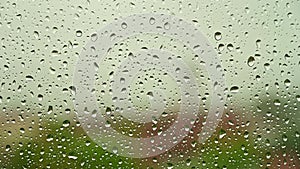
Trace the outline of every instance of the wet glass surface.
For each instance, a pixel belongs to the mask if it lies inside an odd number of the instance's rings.
[[[165,0],[145,1],[94,1],[90,0],[74,1],[31,1],[0,1],[0,10],[0,168],[177,168],[243,168],[296,169],[300,168],[299,127],[300,123],[300,42],[300,0],[211,1],[198,1],[194,0],[182,1]]]

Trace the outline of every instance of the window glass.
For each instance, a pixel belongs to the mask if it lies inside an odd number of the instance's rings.
[[[252,168],[289,168],[296,169],[300,167],[299,146],[300,110],[300,47],[299,43],[300,27],[300,0],[208,1],[190,0],[186,1],[164,0],[147,1],[95,0],[11,1],[0,1],[0,164],[0,168],[128,168]]]

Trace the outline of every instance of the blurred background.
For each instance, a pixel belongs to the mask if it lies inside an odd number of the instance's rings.
[[[300,169],[300,135],[299,130],[300,126],[300,45],[299,41],[300,29],[300,0],[254,0],[250,2],[245,0],[235,1],[228,0],[208,1],[189,0],[185,1],[165,0],[142,1],[98,0],[58,1],[16,0],[0,2],[0,115],[0,168],[147,168],[243,168],[256,169],[261,168],[278,169]],[[169,151],[157,156],[142,159],[123,157],[106,151],[92,140],[82,128],[74,110],[73,101],[75,90],[73,84],[73,75],[80,53],[94,32],[121,17],[129,16],[136,13],[163,13],[177,16],[192,24],[203,33],[218,54],[224,71],[227,89],[225,92],[227,96],[224,113],[215,133],[203,144],[197,143],[197,135],[201,130],[205,117],[206,106],[199,110],[199,118],[188,136]],[[175,50],[174,48],[184,48],[178,41],[165,37],[157,37],[153,35],[143,34],[123,41],[125,46],[116,46],[110,51],[108,59],[131,53],[127,49],[133,50],[146,46]],[[153,128],[152,124],[141,126],[133,124],[123,128],[121,124],[115,128],[126,133],[131,133],[145,137],[149,128]],[[209,91],[207,72],[203,71],[203,79],[199,79],[202,94],[201,102],[209,102]],[[103,81],[95,81],[98,87],[96,94],[106,102],[109,91],[104,91]],[[108,61],[100,66],[99,75],[110,72],[112,62]],[[170,79],[164,79],[167,88],[177,89]],[[176,103],[168,108],[176,115],[178,108]],[[156,128],[164,129],[168,120],[157,124]],[[193,57],[191,53],[178,51],[187,58]],[[147,88],[157,84],[152,82]],[[138,92],[132,96],[139,96]]]

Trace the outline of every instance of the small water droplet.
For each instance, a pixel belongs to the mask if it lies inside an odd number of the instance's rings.
[[[41,101],[43,100],[43,95],[41,94],[38,95],[38,100]]]
[[[232,44],[228,44],[227,47],[227,48],[229,51],[233,51],[234,48]]]
[[[256,59],[252,56],[251,55],[248,59],[247,63],[249,67],[250,67],[254,66],[255,60]]]
[[[270,159],[271,158],[271,154],[272,153],[268,152],[266,154],[266,159]]]
[[[34,35],[37,40],[39,37],[39,33],[36,31],[34,31]]]
[[[221,139],[226,136],[226,131],[222,129],[221,130],[219,136],[220,140]]]
[[[151,17],[149,21],[149,22],[151,25],[155,24],[155,18]]]
[[[220,44],[219,43],[218,48],[219,51],[223,51],[224,49],[225,44],[224,46],[224,44]]]
[[[125,29],[127,28],[127,23],[123,22],[121,25],[122,28]]]
[[[65,120],[63,123],[63,127],[68,127],[70,125],[70,121],[69,120]]]
[[[222,35],[221,32],[216,32],[214,35],[215,39],[218,41],[222,39]]]
[[[287,87],[290,86],[291,83],[289,79],[286,79],[284,82],[284,83]]]
[[[280,100],[276,99],[275,101],[274,99],[274,105],[276,106],[280,106],[281,104]]]
[[[82,35],[82,31],[81,30],[77,30],[76,32],[76,36],[79,37],[83,36]]]
[[[91,36],[91,40],[94,42],[97,41],[98,37],[97,33],[93,33]]]
[[[261,40],[259,39],[257,39],[256,42],[256,47],[259,48],[260,48],[261,44]]]
[[[296,98],[299,103],[300,101],[300,95],[297,95]]]
[[[238,93],[239,89],[239,87],[237,86],[233,86],[230,88],[230,92],[234,93]]]
[[[169,30],[171,26],[170,26],[169,22],[166,22],[164,25],[164,29],[167,30]]]
[[[282,139],[285,143],[288,139],[288,138],[284,133],[282,136]]]
[[[33,81],[34,80],[33,76],[29,75],[27,75],[26,78],[27,81]]]
[[[118,152],[118,148],[114,147],[113,146],[112,152],[113,150],[113,153],[117,154]]]
[[[269,63],[265,63],[264,66],[265,70],[270,70],[270,64]]]

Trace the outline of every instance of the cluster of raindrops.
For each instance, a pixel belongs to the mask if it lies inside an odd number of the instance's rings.
[[[157,1],[72,1],[16,1],[2,0],[0,4],[0,154],[0,168],[6,169],[33,168],[193,168],[300,168],[299,136],[300,104],[299,79],[300,55],[299,36],[299,0],[275,1],[254,0],[250,2],[230,1],[198,1],[194,0],[182,1],[165,0]],[[209,64],[193,51],[201,51],[205,46],[198,45],[190,46],[176,38],[175,34],[182,31],[172,21],[167,20],[158,26],[160,20],[155,16],[147,18],[147,27],[152,26],[163,32],[173,32],[174,37],[167,34],[139,34],[123,39],[118,33],[132,28],[131,22],[122,22],[114,27],[119,31],[100,34],[96,31],[127,16],[140,13],[167,14],[183,19],[178,24],[188,23],[200,30],[207,39],[222,63],[214,68],[223,72],[226,83],[225,93],[227,98],[221,120],[212,136],[202,143],[198,141],[202,128],[207,122],[214,88],[218,86],[209,75],[205,67]],[[93,128],[95,123],[83,123],[78,113],[88,114],[95,120],[100,114],[106,119],[101,127],[113,129],[124,136],[141,139],[164,135],[169,128],[176,123],[181,110],[180,105],[184,102],[187,109],[191,105],[182,98],[194,97],[199,101],[198,115],[188,120],[194,124],[180,128],[188,134],[182,140],[175,136],[166,143],[176,145],[170,149],[160,145],[150,150],[169,150],[161,154],[139,159],[119,156],[125,151],[118,146],[107,147],[103,144],[99,144],[86,132],[85,128]],[[88,42],[98,43],[104,35],[108,35],[104,42],[118,40],[105,51],[105,60],[89,64],[89,68],[94,70],[94,74],[88,76],[95,78],[94,87],[88,88],[89,93],[93,93],[100,112],[84,105],[82,113],[75,111],[74,98],[80,89],[73,82],[74,72],[83,49],[89,50],[93,55],[88,56],[90,60],[100,57],[99,47],[84,48]],[[164,66],[160,67],[162,56],[171,55]],[[136,111],[137,117],[125,112],[124,108]],[[181,84],[189,84],[186,93],[182,93]],[[117,89],[121,95],[129,93],[128,97],[117,97],[114,93]],[[185,67],[174,64],[183,62],[188,66],[190,73]],[[194,30],[188,31],[183,37],[190,37]],[[110,137],[106,142],[117,143],[114,138]],[[169,53],[154,53],[158,51],[169,51]],[[144,59],[145,63],[140,63],[139,57]],[[168,70],[174,68],[173,75]],[[132,80],[129,86],[128,79]]]
[[[224,97],[224,81],[221,66],[215,52],[203,35],[189,23],[170,15],[150,14],[133,15],[128,17],[119,19],[93,34],[93,36],[97,36],[97,40],[92,39],[88,42],[80,56],[74,78],[74,86],[76,87],[75,108],[82,126],[90,137],[106,150],[119,155],[138,158],[145,158],[162,154],[181,143],[184,138],[188,136],[192,128],[199,128],[197,133],[193,133],[194,141],[205,142],[211,135],[218,124],[223,112]],[[195,123],[199,116],[205,117],[210,125],[203,125],[203,129]],[[99,93],[98,97],[94,97],[94,93]],[[152,126],[152,130],[147,129]]]

